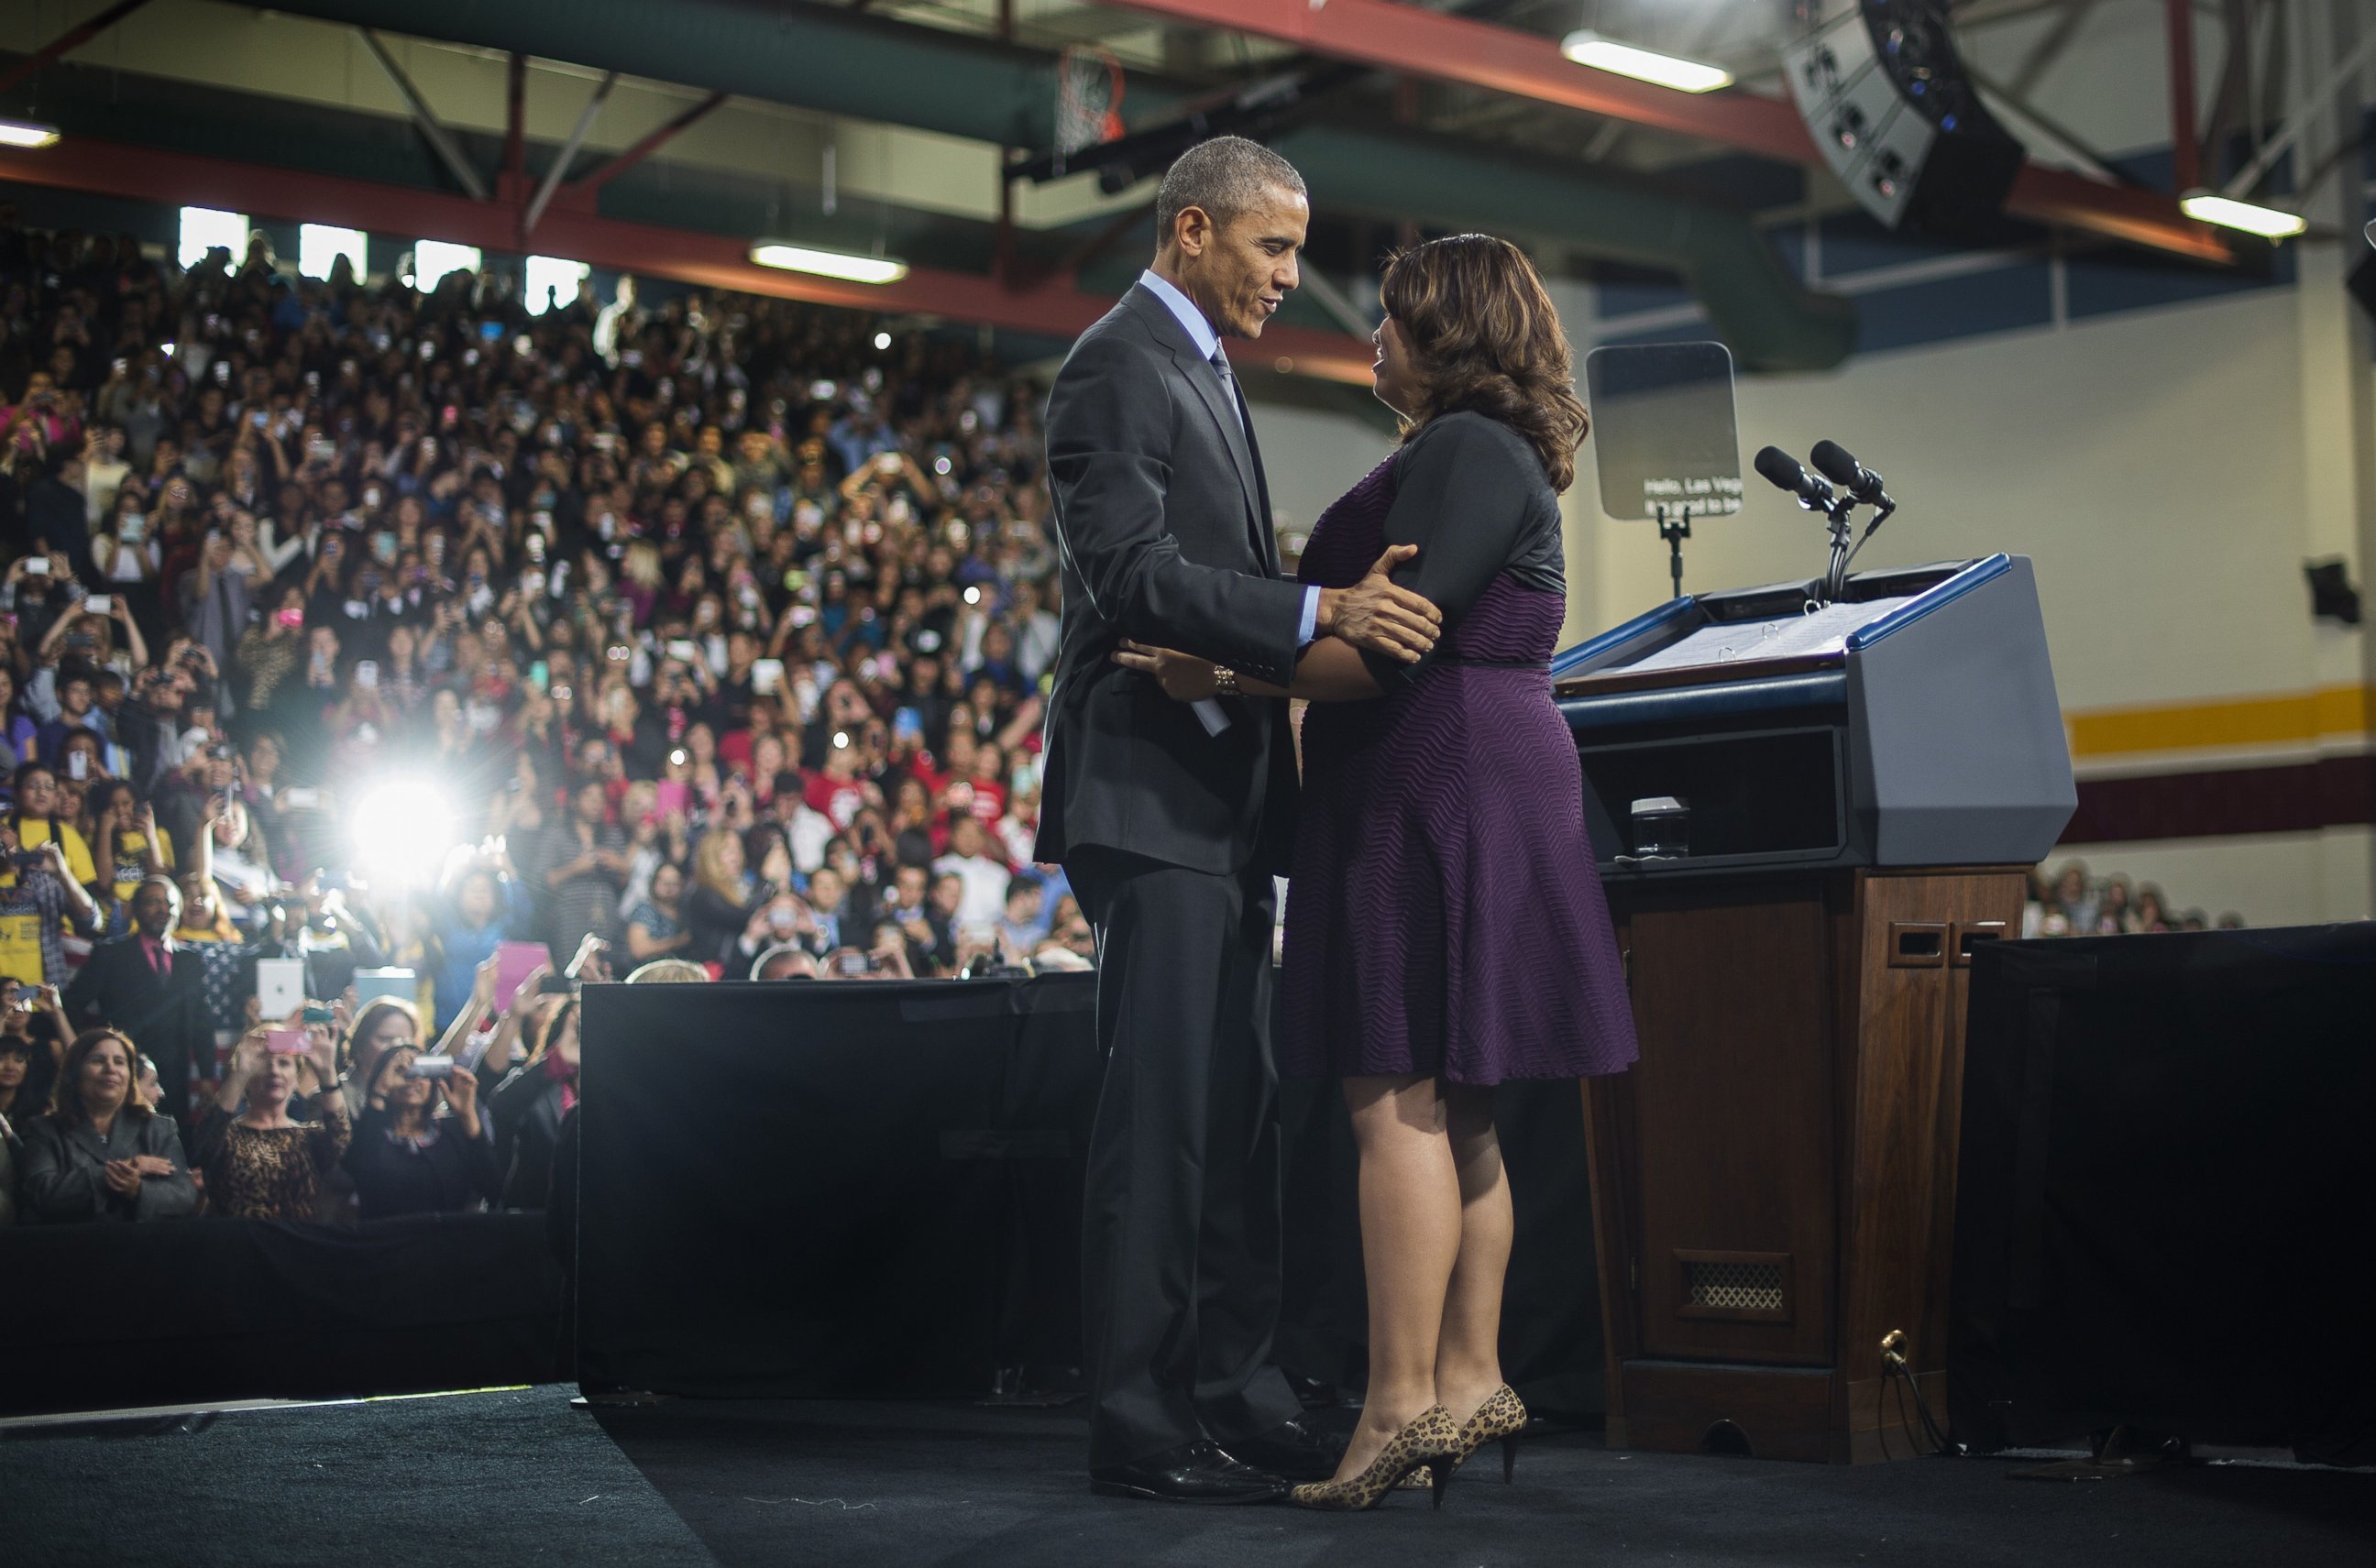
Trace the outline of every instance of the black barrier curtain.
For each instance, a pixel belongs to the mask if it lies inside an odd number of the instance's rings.
[[[2376,1463],[2376,1349],[2366,1329],[2376,1270],[2376,1208],[2366,1161],[2376,1096],[2376,923],[2317,928],[2002,944],[1978,951],[1972,969],[1948,1372],[1953,1434],[1981,1448],[2051,1442],[2123,1423],[2201,1442],[2285,1446],[2327,1463]]]
[[[1022,980],[587,988],[576,1219],[581,1380],[591,1388],[747,1396],[982,1395],[1003,1375],[1034,1388],[1061,1388],[1077,1372],[1082,1173],[1100,1071],[1094,1034],[1094,975],[1053,975]],[[1545,1409],[1595,1416],[1601,1408],[1602,1352],[1579,1091],[1574,1083],[1505,1085],[1497,1102],[1519,1225],[1503,1331],[1505,1372]],[[1350,1133],[1335,1084],[1290,1081],[1281,1087],[1287,1193],[1285,1301],[1277,1359],[1289,1372],[1349,1389],[1363,1382],[1365,1327]]]
[[[154,1224],[15,1227],[0,1233],[0,1342],[13,1348],[0,1386],[0,1414],[125,1408],[261,1397],[326,1397],[545,1383],[572,1374],[559,1337],[562,1274],[545,1241],[541,1215],[414,1216],[350,1228],[222,1218]]]
[[[1076,1343],[1078,1306],[1053,1289],[1015,1289],[1015,1277],[1054,1267],[1078,1244],[1078,1165],[1093,1088],[1094,977],[1033,980],[588,987],[584,1004],[577,1254],[581,1380],[587,1386],[757,1396],[983,1393],[994,1367],[1024,1359],[1024,1346]]]

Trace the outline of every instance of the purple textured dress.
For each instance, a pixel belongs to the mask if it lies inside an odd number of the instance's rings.
[[[1638,1055],[1627,990],[1583,815],[1581,767],[1572,736],[1554,706],[1547,667],[1564,615],[1564,593],[1489,563],[1490,579],[1448,626],[1434,661],[1409,683],[1372,701],[1310,704],[1302,727],[1303,787],[1286,918],[1281,1070],[1296,1076],[1435,1074],[1462,1084],[1596,1075],[1624,1070]],[[1412,445],[1366,477],[1322,515],[1301,563],[1301,580],[1334,588],[1356,584],[1385,547],[1388,519]],[[1528,452],[1527,482],[1551,498],[1550,539],[1536,548],[1557,581],[1556,500]]]

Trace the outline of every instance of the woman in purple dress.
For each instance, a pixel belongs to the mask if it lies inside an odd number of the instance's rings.
[[[1503,241],[1466,234],[1421,244],[1395,258],[1384,280],[1375,391],[1405,422],[1400,449],[1323,514],[1301,562],[1303,581],[1345,588],[1380,564],[1442,610],[1444,632],[1431,655],[1407,665],[1323,637],[1303,653],[1289,696],[1313,700],[1302,729],[1303,789],[1286,921],[1284,1072],[1341,1077],[1360,1155],[1360,1218],[1369,1295],[1371,1378],[1363,1415],[1335,1480],[1294,1493],[1313,1507],[1367,1507],[1399,1479],[1394,1437],[1435,1405],[1461,1425],[1461,1453],[1501,1440],[1506,1467],[1526,1412],[1500,1375],[1498,1333],[1513,1216],[1491,1112],[1492,1086],[1510,1078],[1575,1078],[1623,1070],[1637,1055],[1627,992],[1583,815],[1578,754],[1554,704],[1547,668],[1565,611],[1558,495],[1570,485],[1587,416],[1573,387],[1571,351],[1549,297],[1525,255]],[[1182,699],[1276,690],[1175,653],[1132,647],[1121,657]]]

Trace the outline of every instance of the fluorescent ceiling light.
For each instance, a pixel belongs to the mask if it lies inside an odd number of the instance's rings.
[[[2303,233],[2309,225],[2303,217],[2277,209],[2236,200],[2208,191],[2194,191],[2181,197],[2180,206],[2188,216],[2199,220],[2244,231],[2274,240],[2293,237]]]
[[[754,264],[856,282],[879,285],[898,281],[909,274],[906,263],[883,257],[857,255],[779,244],[763,244],[753,246],[749,255]]]
[[[1686,92],[1703,93],[1729,85],[1734,79],[1729,72],[1714,65],[1660,53],[1610,40],[1590,30],[1579,30],[1567,35],[1561,45],[1563,55],[1578,64]]]
[[[0,119],[0,145],[28,148],[42,148],[54,145],[60,138],[60,133],[54,126],[32,122]]]

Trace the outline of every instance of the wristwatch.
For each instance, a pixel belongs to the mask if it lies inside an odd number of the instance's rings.
[[[1217,695],[1236,696],[1241,695],[1238,673],[1233,668],[1216,666],[1214,671]]]

